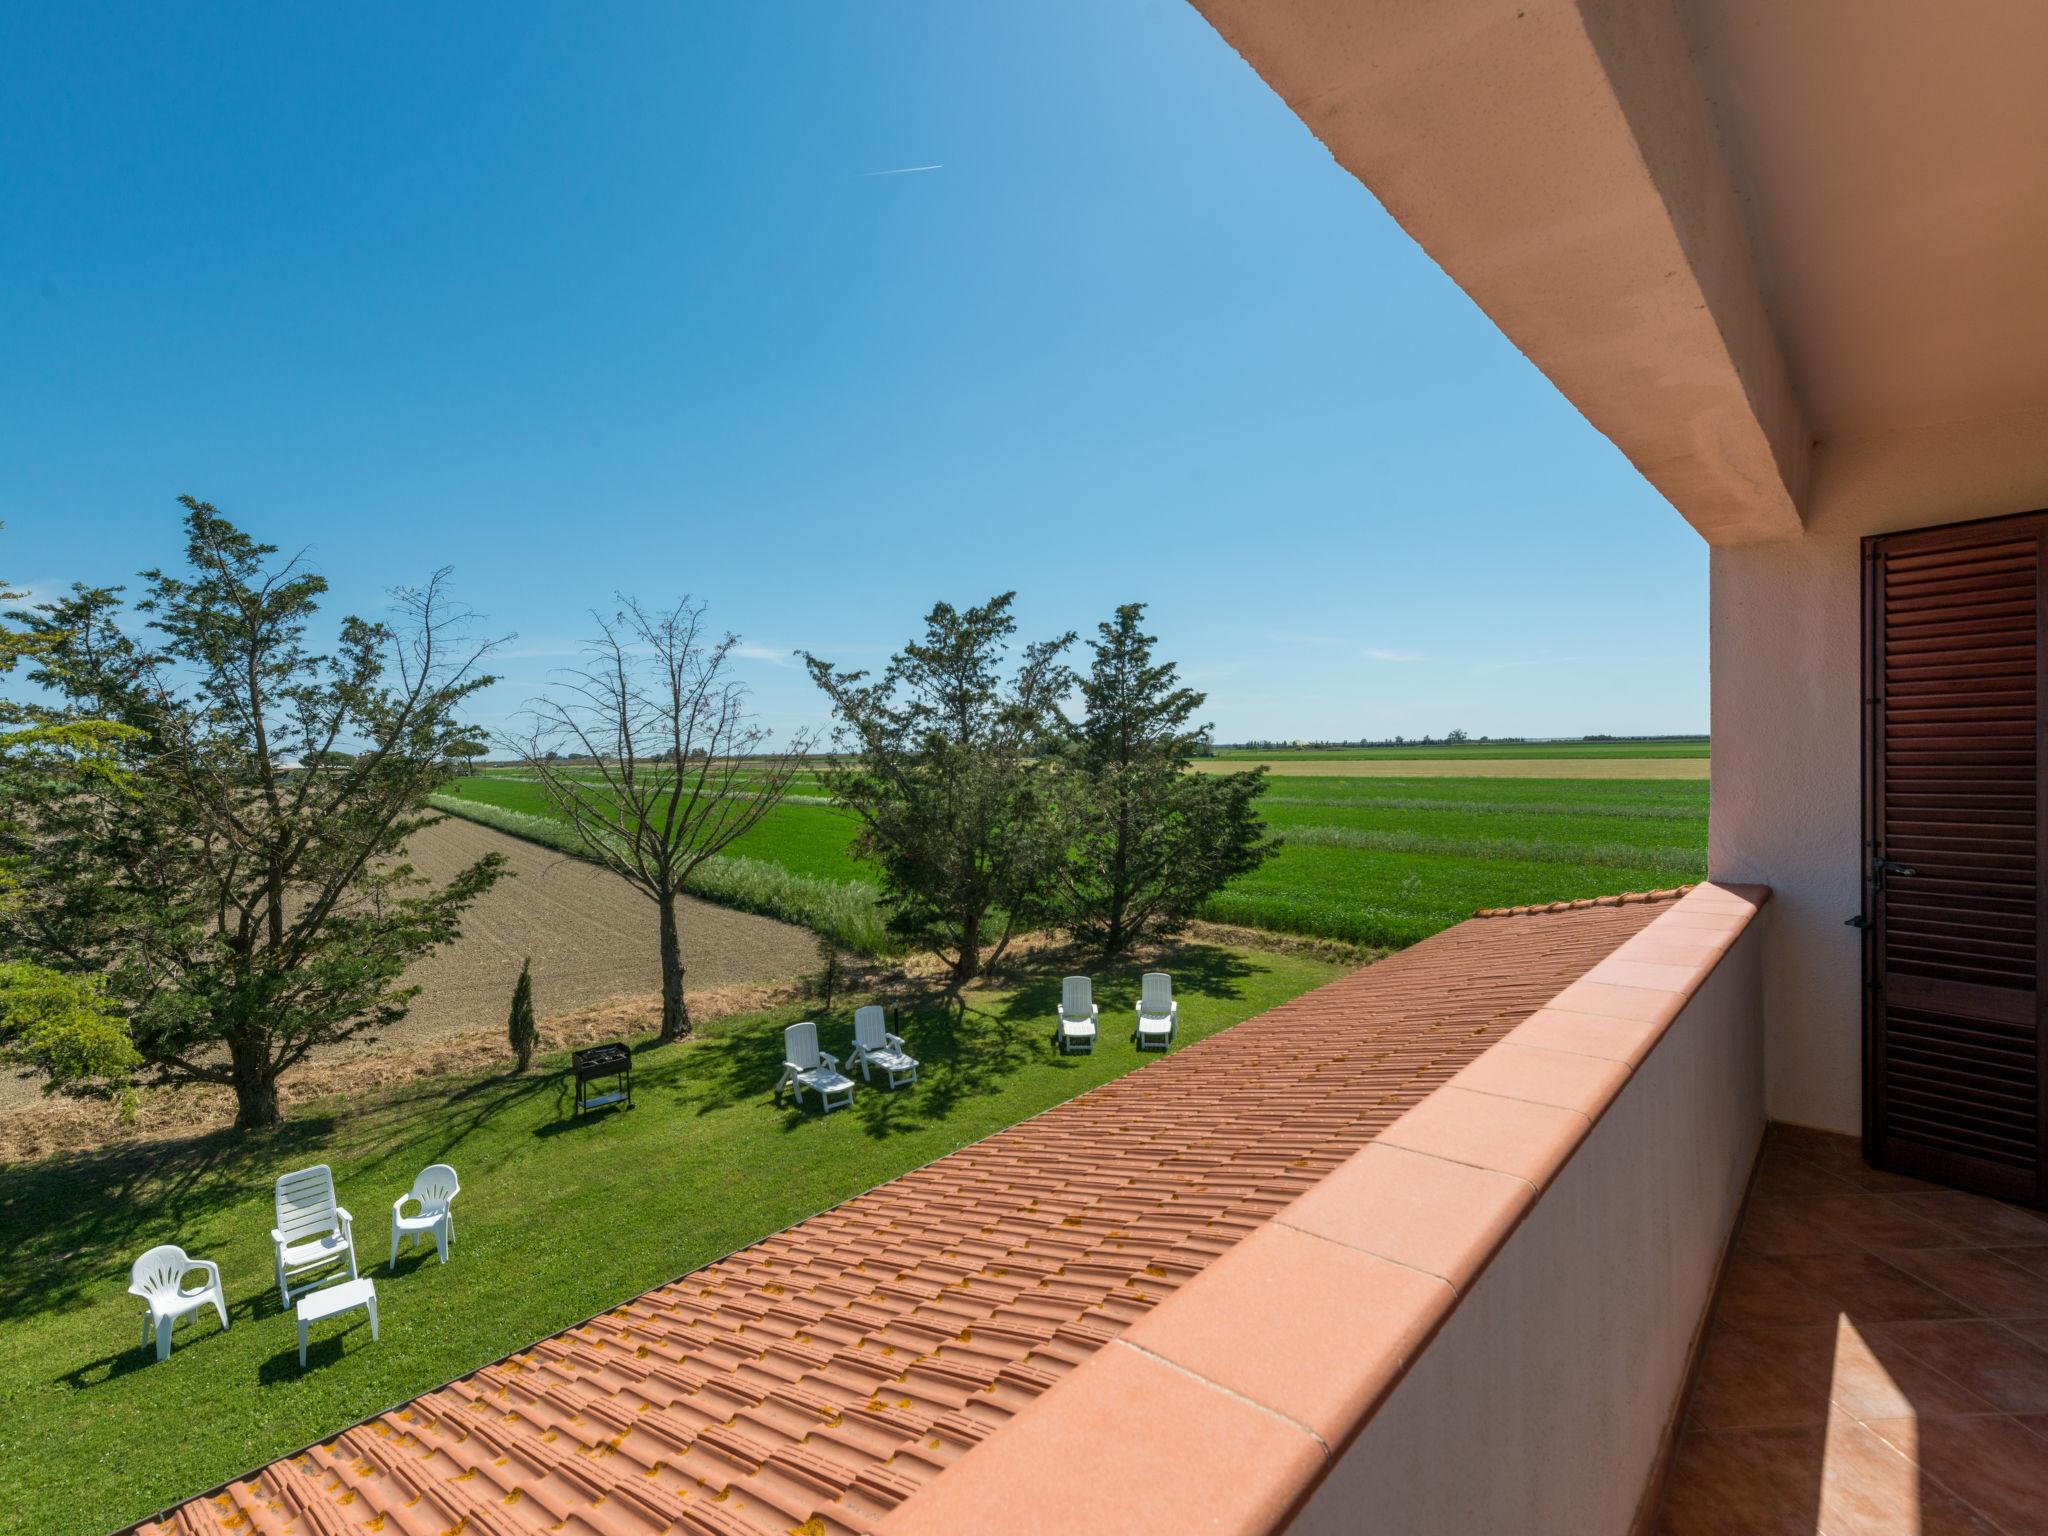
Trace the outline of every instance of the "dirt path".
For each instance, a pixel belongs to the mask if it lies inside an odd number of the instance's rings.
[[[531,957],[537,1013],[543,1020],[596,1008],[618,999],[643,999],[660,991],[655,906],[617,877],[590,865],[470,822],[449,819],[415,836],[408,852],[420,873],[438,885],[487,852],[505,853],[512,871],[465,918],[461,940],[414,966],[406,979],[423,987],[406,1020],[372,1040],[360,1039],[316,1054],[315,1063],[380,1051],[407,1051],[448,1038],[502,1029],[522,958]],[[691,997],[789,980],[817,966],[817,947],[808,931],[787,923],[691,900],[680,918],[687,983]],[[44,1102],[35,1082],[0,1073],[0,1116]]]

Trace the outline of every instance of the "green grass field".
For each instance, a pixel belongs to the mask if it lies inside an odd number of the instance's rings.
[[[694,894],[734,907],[806,926],[834,938],[843,948],[871,956],[890,955],[897,947],[885,932],[874,867],[848,852],[854,829],[851,818],[822,799],[813,781],[776,808],[726,853],[701,865],[691,881]],[[538,781],[515,773],[493,773],[462,780],[432,800],[438,808],[567,852],[580,852],[580,842],[569,825],[557,817]]]
[[[1640,741],[1617,740],[1552,742],[1403,744],[1390,746],[1314,748],[1218,748],[1212,755],[1216,760],[1265,761],[1283,757],[1292,759],[1428,761],[1444,760],[1593,759],[1707,758],[1710,754],[1707,737]]]
[[[1213,920],[1376,946],[1410,944],[1470,915],[1478,907],[1542,902],[1672,886],[1704,876],[1709,786],[1707,779],[1292,776],[1275,777],[1261,802],[1262,814],[1286,846],[1262,868],[1239,880],[1210,902],[1203,914]],[[837,902],[845,929],[880,934],[872,905],[875,870],[849,853],[853,819],[827,802],[815,777],[806,775],[784,802],[732,849],[733,854],[803,879],[805,900]],[[479,775],[452,786],[450,805],[487,807],[535,822],[500,821],[509,830],[548,835],[549,804],[539,784],[512,771]],[[750,909],[809,922],[802,900],[754,902]]]
[[[823,795],[812,779],[792,791],[795,800],[776,806],[761,823],[728,849],[731,855],[769,861],[799,874],[827,880],[874,882],[873,867],[848,853],[856,828],[853,816],[827,803],[810,803]],[[537,781],[521,775],[489,773],[457,781],[448,792],[461,799],[527,815],[549,817],[553,812],[545,791]]]
[[[375,1413],[1139,1066],[1140,1058],[1112,1029],[1092,1056],[1057,1057],[1047,1035],[1060,984],[1053,973],[997,991],[970,992],[960,1025],[941,1007],[905,1009],[901,1030],[925,1065],[920,1083],[900,1090],[860,1089],[851,1109],[826,1116],[771,1104],[789,1010],[709,1026],[697,1040],[640,1057],[634,1110],[572,1120],[557,1057],[527,1075],[425,1080],[350,1100],[301,1107],[279,1132],[127,1146],[0,1170],[0,1536],[95,1536]],[[306,1371],[297,1366],[295,1328],[271,1282],[271,1184],[279,1173],[324,1160],[334,1168],[342,1203],[352,1211],[359,1264],[378,1286],[382,1338],[373,1344],[361,1312],[317,1327]],[[1199,1039],[1336,977],[1344,968],[1307,959],[1188,944],[1160,960],[1175,975],[1184,1042]],[[178,1325],[166,1364],[139,1346],[139,1303],[124,1294],[133,1257],[166,1240],[220,1263],[232,1322],[224,1334],[211,1315]],[[451,1263],[439,1266],[429,1246],[387,1268],[389,1205],[424,1164],[451,1161],[462,1177]],[[1138,966],[1096,972],[1106,1020],[1135,1001]],[[824,1046],[843,1055],[851,1041],[850,1005],[820,1019]]]
[[[1469,916],[1475,908],[1568,899],[1679,884],[1704,874],[1708,783],[1697,780],[1416,779],[1291,777],[1275,780],[1261,802],[1262,814],[1286,846],[1263,867],[1235,882],[1209,904],[1205,914],[1217,920],[1376,944],[1409,944]]]

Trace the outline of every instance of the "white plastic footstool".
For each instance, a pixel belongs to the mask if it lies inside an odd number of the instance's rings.
[[[302,1369],[306,1367],[309,1324],[357,1307],[364,1307],[368,1314],[373,1342],[378,1338],[378,1314],[374,1282],[367,1278],[359,1278],[304,1294],[296,1302],[299,1362]]]

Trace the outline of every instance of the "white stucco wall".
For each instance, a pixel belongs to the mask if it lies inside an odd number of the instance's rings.
[[[1295,1536],[1439,1536],[1452,1532],[1514,1532],[1521,1536],[1625,1536],[1647,1491],[1764,1129],[1759,962],[1777,916],[1775,895],[1699,990],[1290,1526]]]
[[[1709,868],[1714,878],[1771,884],[1773,912],[1762,960],[1767,1096],[1771,1117],[1852,1134],[1860,1131],[1860,936],[1844,922],[1860,909],[1859,538],[1814,536],[1793,543],[1713,550],[1711,557],[1713,777]]]
[[[1860,540],[1869,535],[2048,507],[2048,414],[1948,425],[1819,447],[1814,456],[1813,498],[1804,535],[1796,540],[1713,549],[1711,560],[1713,786],[1709,865],[1713,879],[1770,885],[1773,912],[1763,957],[1767,1101],[1770,1118],[1852,1134],[1861,1133],[1861,939],[1843,923],[1861,907],[1860,755]]]

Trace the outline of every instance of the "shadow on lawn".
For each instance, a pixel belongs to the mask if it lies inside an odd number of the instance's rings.
[[[224,1129],[193,1137],[123,1144],[0,1169],[0,1317],[14,1319],[61,1309],[87,1294],[104,1297],[109,1284],[124,1285],[128,1261],[158,1243],[177,1242],[218,1209],[262,1197],[279,1173],[348,1156],[354,1164],[342,1201],[353,1209],[359,1258],[382,1259],[384,1202],[405,1190],[420,1166],[454,1159],[467,1139],[490,1122],[558,1088],[557,1073],[523,1077],[496,1075],[459,1083],[429,1079],[399,1087],[364,1116],[328,1103],[300,1107],[281,1128],[255,1134]],[[282,1310],[273,1289],[251,1301],[231,1303],[231,1316]],[[367,1182],[378,1190],[376,1201],[355,1191]]]
[[[16,1318],[66,1307],[86,1291],[101,1293],[107,1282],[104,1265],[130,1259],[157,1243],[176,1241],[179,1233],[223,1206],[246,1200],[253,1180],[268,1184],[281,1170],[319,1159],[341,1118],[338,1114],[304,1113],[275,1131],[256,1136],[225,1129],[186,1139],[125,1144],[0,1169],[0,1316]]]
[[[126,1264],[150,1245],[178,1240],[223,1207],[260,1198],[280,1172],[314,1163],[348,1158],[360,1255],[381,1260],[381,1200],[400,1193],[425,1163],[459,1160],[471,1136],[510,1113],[535,1116],[552,1097],[554,1114],[536,1134],[558,1135],[579,1125],[568,1113],[574,1082],[564,1069],[521,1076],[503,1074],[458,1081],[427,1079],[395,1087],[365,1110],[333,1102],[298,1107],[283,1127],[255,1135],[222,1130],[188,1138],[123,1144],[0,1169],[0,1317],[12,1320],[57,1310],[125,1283]],[[851,1114],[866,1135],[881,1140],[930,1128],[972,1099],[1000,1093],[1015,1074],[1033,1067],[1084,1073],[1086,1058],[1060,1058],[1051,1040],[1061,976],[1089,968],[1086,957],[1047,949],[1012,968],[999,988],[951,999],[935,986],[900,986],[888,997],[893,1025],[922,1064],[918,1084],[892,1092],[878,1084],[857,1090]],[[806,1014],[785,1008],[760,1018],[711,1027],[681,1053],[654,1052],[639,1085],[639,1116],[681,1108],[702,1115],[735,1108],[767,1109],[782,1067],[782,1027]],[[1170,970],[1180,999],[1236,999],[1255,968],[1237,954],[1205,944],[1165,945],[1143,959],[1095,969],[1104,1029],[1097,1053],[1131,1053],[1126,1026],[1143,969]],[[822,1045],[844,1062],[852,1046],[851,1010],[817,1013]],[[80,1386],[126,1373],[117,1355],[66,1374]],[[790,1132],[819,1117],[814,1103],[799,1110],[785,1094],[781,1125]],[[230,1308],[256,1316],[278,1307],[272,1290]]]
[[[1064,976],[1085,970],[1088,956],[1045,949],[1028,966],[1013,966],[995,997],[981,991],[953,998],[936,985],[900,987],[883,1001],[891,1007],[890,1030],[901,1034],[921,1066],[917,1084],[897,1090],[859,1080],[850,1113],[867,1135],[878,1140],[922,1130],[947,1119],[967,1100],[999,1093],[1020,1070],[1036,1065],[1081,1072],[1081,1059],[1061,1056],[1054,1045],[1052,1024]],[[821,1047],[845,1065],[852,1048],[851,1009],[830,1012],[794,1010],[716,1030],[691,1048],[689,1071],[663,1084],[664,1093],[701,1115],[771,1100],[782,1070],[782,1028],[805,1015],[818,1022]],[[1242,996],[1241,981],[1255,969],[1237,954],[1205,945],[1170,944],[1143,959],[1097,969],[1095,994],[1104,1019],[1099,1053],[1131,1048],[1120,1026],[1137,999],[1141,972],[1160,968],[1173,974],[1178,998],[1227,1000]],[[821,1116],[813,1098],[800,1108],[787,1092],[779,1105],[784,1130],[792,1131]]]
[[[78,1390],[101,1386],[158,1363],[153,1343],[136,1342],[53,1376],[55,1382]],[[391,1264],[381,1255],[371,1256],[358,1244],[360,1274],[381,1282],[401,1279],[427,1265],[439,1263],[433,1243],[416,1241]],[[260,1292],[228,1299],[229,1323],[237,1327],[292,1316],[273,1285],[266,1284]],[[173,1354],[207,1347],[221,1331],[211,1311],[203,1308],[176,1321]],[[316,1335],[309,1344],[309,1369],[341,1356],[344,1335],[357,1328],[368,1329],[366,1315],[342,1324],[341,1333]],[[295,1335],[291,1344],[259,1367],[259,1379],[265,1383],[299,1375]],[[334,1283],[347,1277],[338,1269],[319,1283]],[[136,1339],[140,1334],[140,1306],[135,1317]]]
[[[1050,1059],[1043,1041],[1035,1051],[1009,1025],[991,1024],[991,1016],[955,1003],[902,1006],[891,1022],[921,1066],[918,1084],[891,1092],[878,1082],[870,1087],[848,1063],[853,1037],[850,1011],[810,1012],[819,1027],[820,1047],[836,1057],[858,1084],[850,1113],[872,1137],[883,1138],[920,1129],[946,1117],[965,1096],[999,1091],[1003,1080],[1029,1061]],[[724,1029],[693,1047],[692,1070],[665,1083],[665,1096],[700,1115],[759,1106],[781,1114],[783,1130],[794,1131],[821,1117],[815,1096],[801,1104],[786,1090],[777,1106],[772,1098],[784,1063],[781,1022]]]
[[[1171,942],[1148,954],[1142,961],[1123,961],[1108,969],[1087,965],[1088,956],[1065,951],[1049,952],[1047,961],[1022,977],[995,1017],[1013,1025],[1041,1026],[1049,1041],[1065,975],[1092,974],[1095,980],[1093,995],[1102,1015],[1102,1045],[1116,1041],[1138,998],[1140,978],[1147,971],[1161,970],[1171,974],[1176,998],[1236,999],[1242,995],[1241,981],[1256,970],[1240,954],[1206,945]]]
[[[58,1383],[79,1390],[105,1385],[158,1363],[154,1343],[140,1342],[140,1306],[135,1316],[135,1332],[126,1346],[94,1360],[61,1372],[51,1379]],[[210,1309],[202,1309],[176,1321],[173,1330],[173,1356],[209,1346],[223,1332]],[[229,1301],[230,1324],[248,1324],[283,1311],[273,1293],[265,1293],[271,1304],[264,1306],[262,1297]]]
[[[374,1164],[448,1161],[473,1134],[513,1110],[526,1107],[544,1096],[553,1097],[556,1115],[565,1114],[573,1099],[574,1079],[565,1069],[540,1071],[524,1075],[506,1073],[476,1078],[451,1089],[446,1079],[425,1079],[406,1086],[378,1107],[379,1121],[390,1128],[388,1152]]]
[[[359,1316],[342,1324],[339,1331],[324,1332],[308,1339],[306,1365],[300,1366],[296,1337],[285,1347],[261,1362],[257,1370],[257,1380],[264,1385],[299,1380],[320,1369],[340,1361],[344,1356],[372,1346],[367,1317]],[[359,1333],[362,1337],[352,1340],[351,1336]]]

